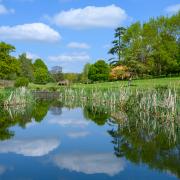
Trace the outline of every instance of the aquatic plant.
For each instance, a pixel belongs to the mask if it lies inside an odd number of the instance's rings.
[[[180,101],[178,91],[174,88],[166,88],[162,89],[144,90],[137,89],[133,91],[128,88],[119,87],[121,88],[115,89],[111,88],[104,90],[96,88],[91,89],[81,88],[65,88],[61,90],[59,99],[66,107],[73,108],[77,107],[88,108],[95,112],[102,113],[102,112],[110,114],[116,121],[116,122],[127,126],[130,121],[129,116],[131,115],[133,117],[132,121],[134,121],[135,125],[142,126],[146,125],[149,129],[153,129],[155,133],[155,131],[167,131],[168,136],[171,140],[172,138],[176,141],[175,132],[177,128],[176,124],[180,124]]]
[[[4,102],[4,106],[6,107],[11,106],[16,106],[18,105],[25,106],[27,103],[32,102],[33,98],[31,91],[24,87],[20,87],[22,88],[15,89],[15,90],[10,92],[10,94]]]

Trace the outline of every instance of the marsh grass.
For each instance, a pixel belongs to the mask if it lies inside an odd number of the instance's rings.
[[[10,92],[8,97],[4,100],[4,107],[13,106],[15,107],[13,108],[18,108],[18,106],[22,106],[20,107],[26,106],[26,104],[32,102],[33,98],[31,91],[24,87],[20,87],[22,88],[18,88]]]
[[[111,88],[100,90],[97,88],[90,89],[84,88],[79,88],[64,88],[61,91],[59,101],[63,102],[64,105],[70,108],[81,107],[83,108],[87,106],[91,108],[92,112],[102,112],[110,114],[112,118],[116,119],[116,123],[120,124],[123,126],[127,126],[131,123],[134,123],[134,126],[140,128],[138,127],[147,128],[148,133],[156,132],[160,132],[162,131],[169,135],[168,136],[169,140],[176,141],[177,137],[176,131],[179,131],[180,127],[180,100],[178,91],[176,88],[172,88],[164,87],[166,88],[158,87],[159,88],[145,90],[139,89],[132,90],[131,88],[126,88],[122,87],[118,89]]]
[[[60,92],[60,97],[59,99],[60,101],[72,104],[78,104],[84,106],[84,104],[89,103],[93,105],[91,106],[106,106],[110,108],[116,110],[114,109],[124,108],[128,109],[134,106],[138,107],[139,110],[146,111],[152,111],[156,113],[157,110],[157,112],[161,109],[171,111],[173,115],[174,114],[178,111],[177,110],[179,102],[179,95],[176,89],[175,88],[159,89],[147,90],[143,90],[139,89],[133,90],[129,88],[124,88],[122,87],[118,89],[114,89],[110,88],[102,90],[103,89],[99,90],[98,88],[85,89],[87,88],[70,88],[66,87],[68,88],[63,88]]]

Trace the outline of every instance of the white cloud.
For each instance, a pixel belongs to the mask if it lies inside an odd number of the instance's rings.
[[[89,49],[90,47],[88,44],[84,43],[74,42],[70,42],[67,46],[68,48],[81,49]]]
[[[80,132],[69,132],[68,135],[70,138],[79,138],[88,136],[90,133],[87,131],[84,131]]]
[[[166,12],[170,14],[174,14],[178,12],[179,10],[180,12],[180,4],[177,4],[169,6],[165,9]]]
[[[45,24],[41,23],[33,23],[31,24],[27,24],[12,26],[1,26],[0,29],[0,33],[1,39],[19,40],[30,41],[34,41],[51,42],[55,42],[61,39],[61,37],[59,33]]]
[[[5,14],[14,13],[15,12],[14,9],[7,9],[4,5],[0,4],[0,15]]]
[[[17,140],[12,140],[14,139],[6,141],[0,143],[0,153],[13,153],[20,154],[26,156],[38,157],[46,155],[53,150],[57,148],[60,144],[60,142],[56,139],[41,139]]]
[[[67,11],[62,11],[54,16],[55,17],[49,17],[48,19],[53,23],[60,26],[65,26],[74,28],[79,29],[97,27],[102,27],[113,28],[123,23],[127,18],[128,17],[125,11],[121,8],[115,5],[110,5],[108,6],[100,7],[92,6],[88,6],[84,8],[72,9],[71,9]]]
[[[65,153],[64,154],[58,155],[53,158],[53,162],[59,167],[62,169],[67,169],[71,171],[81,172],[87,174],[94,174],[101,173],[106,174],[110,176],[113,176],[124,170],[125,164],[125,163],[122,159],[118,159],[111,153],[70,153],[72,154]]]
[[[26,52],[27,59],[28,58],[34,60],[39,58],[41,57],[36,54],[30,52]]]
[[[26,128],[30,128],[35,126],[39,124],[40,123],[35,122],[37,121],[34,121],[26,123]]]
[[[84,127],[88,125],[89,123],[88,121],[81,119],[66,119],[68,118],[63,119],[59,119],[55,118],[56,119],[51,119],[49,122],[49,124],[55,124],[59,125],[63,127],[67,127],[65,126],[70,127],[74,127],[72,126],[77,127]]]
[[[67,62],[65,63],[70,62],[88,62],[90,60],[90,56],[87,54],[83,52],[79,53],[65,54],[64,54],[56,56],[52,56],[48,57],[49,60],[55,62]]]
[[[55,56],[49,56],[48,59],[48,63],[52,65],[53,66],[59,64],[62,68],[64,73],[65,72],[76,72],[78,73],[82,71],[83,67],[86,63],[90,62],[91,60],[90,56],[85,52],[75,52],[73,53],[62,54]]]

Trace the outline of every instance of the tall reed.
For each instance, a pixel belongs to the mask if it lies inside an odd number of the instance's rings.
[[[31,91],[24,87],[20,87],[22,88],[15,89],[13,92],[12,90],[10,94],[4,102],[4,107],[13,106],[17,106],[22,105],[20,106],[25,106],[27,103],[32,102],[33,98]]]
[[[133,121],[136,127],[146,127],[152,134],[151,130],[153,129],[154,133],[158,131],[158,132],[163,131],[167,133],[169,138],[175,141],[177,137],[177,133],[174,132],[180,127],[180,102],[179,95],[176,89],[169,88],[165,89],[142,90],[138,89],[134,91],[128,88],[121,88],[115,89],[111,88],[103,90],[100,90],[96,88],[87,89],[85,88],[65,88],[60,92],[60,96],[59,100],[67,106],[72,108],[77,107],[83,107],[87,106],[92,108],[95,112],[97,109],[101,111],[108,112],[116,121],[116,123],[119,123],[124,126],[128,126]]]

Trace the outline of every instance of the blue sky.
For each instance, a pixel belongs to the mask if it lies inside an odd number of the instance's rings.
[[[81,72],[84,64],[88,62],[92,63],[99,59],[103,59],[107,60],[109,56],[107,52],[113,38],[114,29],[118,26],[127,26],[136,21],[146,22],[151,17],[155,17],[161,15],[170,15],[176,13],[180,8],[179,0],[0,0],[0,41],[4,41],[13,45],[16,46],[16,56],[21,53],[26,52],[28,56],[34,59],[39,57],[43,59],[50,69],[53,65],[59,65],[63,67],[63,72]]]

